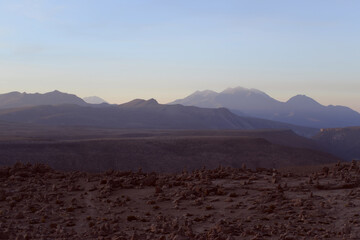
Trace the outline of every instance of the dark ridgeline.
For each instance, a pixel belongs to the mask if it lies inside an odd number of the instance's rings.
[[[241,116],[250,116],[288,123],[292,124],[317,128],[328,128],[354,126],[360,126],[360,114],[357,112],[345,106],[324,106],[312,99],[304,95],[298,95],[291,98],[286,102],[281,102],[271,97],[265,93],[255,89],[249,89],[238,87],[227,89],[219,93],[212,91],[198,91],[183,99],[179,99],[169,104],[181,104],[189,106],[210,107],[223,107],[227,108],[234,113]]]
[[[86,105],[86,102],[82,99],[72,94],[63,93],[56,90],[55,91],[43,94],[36,93],[32,94],[16,92],[12,92],[4,94],[0,94],[0,109],[11,108],[17,108],[34,106],[45,105],[51,105],[72,104],[76,104],[82,106]]]
[[[242,117],[236,115],[224,108],[203,108],[188,106],[158,104],[155,99],[145,100],[137,99],[125,104],[117,105],[102,104],[98,105],[87,104],[70,95],[66,95],[71,97],[66,104],[54,104],[54,100],[48,102],[44,105],[29,107],[5,109],[0,110],[0,121],[58,126],[84,126],[114,128],[139,129],[290,129],[299,134],[305,136],[313,136],[318,130],[316,129],[304,127],[273,121],[249,117]],[[81,104],[72,103],[71,99],[78,100]]]

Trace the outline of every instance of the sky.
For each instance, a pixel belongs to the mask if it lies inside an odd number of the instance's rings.
[[[157,0],[128,0],[68,0],[0,0],[0,93],[15,91],[32,93],[59,90],[83,97],[97,95],[112,103],[122,103],[137,98],[155,98],[161,103],[166,103],[186,96],[197,90],[209,90],[221,91],[227,88],[240,86],[262,90],[278,100],[285,101],[296,94],[306,94],[322,104],[346,105],[360,112],[360,0],[304,0],[300,1],[256,0]]]

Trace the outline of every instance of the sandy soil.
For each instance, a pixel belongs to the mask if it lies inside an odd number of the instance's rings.
[[[163,174],[136,172],[123,172],[111,171],[99,174],[93,174],[82,172],[61,172],[55,171],[44,165],[25,165],[18,163],[11,167],[0,168],[0,239],[169,239],[173,240],[186,239],[288,239],[360,239],[360,171],[356,161],[348,164],[339,163],[310,174],[265,169],[249,170],[244,166],[240,169],[218,167],[212,170],[204,169],[176,174]]]

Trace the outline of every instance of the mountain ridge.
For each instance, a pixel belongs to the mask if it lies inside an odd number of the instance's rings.
[[[290,129],[299,134],[309,136],[314,134],[319,130],[304,127],[281,123],[273,121],[248,117],[241,117],[234,114],[226,108],[202,108],[190,106],[160,104],[154,99],[145,100],[139,99],[134,100],[120,105],[106,105],[99,107],[90,105],[82,106],[74,104],[54,105],[49,105],[9,109],[4,109],[0,110],[0,121],[36,124],[74,126],[84,126],[107,127],[134,129],[138,128],[143,129],[243,129]]]
[[[249,89],[241,87],[228,88],[223,91],[218,92],[207,90],[201,92],[211,92],[210,98],[198,91],[182,99],[178,99],[168,104],[182,104],[188,106],[211,107],[224,107],[241,116],[249,116],[292,124],[318,128],[322,128],[343,127],[360,125],[360,113],[348,107],[331,105],[325,106],[319,103],[315,100],[305,95],[300,94],[292,97],[285,102],[278,101],[262,91],[255,89]],[[197,96],[193,94],[198,93]]]
[[[68,104],[87,105],[87,103],[82,99],[73,94],[64,93],[57,90],[54,91],[41,94],[42,93],[27,93],[25,92],[21,93],[16,91],[4,94],[0,94],[0,109],[11,108],[29,107],[33,106],[44,105],[55,105]]]

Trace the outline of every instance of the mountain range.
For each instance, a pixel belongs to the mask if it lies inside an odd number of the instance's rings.
[[[36,124],[75,126],[91,126],[111,128],[123,128],[134,129],[138,128],[159,129],[290,129],[303,136],[313,136],[319,128],[343,127],[360,125],[360,114],[349,108],[341,106],[324,106],[304,95],[298,95],[285,102],[281,102],[258,90],[238,87],[239,88],[229,88],[219,93],[207,90],[202,92],[198,91],[187,97],[168,104],[160,104],[154,99],[147,100],[137,99],[130,102],[118,105],[105,103],[99,104],[104,100],[97,97],[85,98],[86,102],[75,95],[55,91],[43,94],[37,93],[33,94],[14,92],[0,95],[0,121]],[[86,101],[95,103],[93,104],[87,103]]]
[[[316,133],[317,129],[308,128],[304,127],[281,123],[273,121],[255,118],[237,116],[225,108],[202,108],[190,106],[159,104],[155,99],[145,100],[137,99],[130,102],[119,105],[112,105],[106,104],[101,106],[69,104],[55,105],[44,105],[29,107],[5,109],[0,110],[0,121],[58,126],[84,126],[114,128],[139,129],[291,129],[301,135],[309,136]]]
[[[341,117],[350,113],[354,114],[356,120],[357,113],[345,107],[323,106],[312,99],[305,96],[295,96],[285,103],[279,102],[257,89],[229,89],[220,94],[210,91],[198,92],[186,99],[185,105],[193,101],[199,102],[202,107],[192,106],[185,106],[180,104],[160,104],[154,99],[145,100],[138,99],[119,105],[103,103],[99,104],[90,104],[75,95],[55,91],[43,94],[31,94],[15,92],[0,95],[0,124],[6,131],[0,134],[0,138],[7,137],[9,132],[17,132],[22,129],[26,132],[30,129],[38,131],[43,131],[46,136],[50,134],[52,127],[70,127],[74,129],[95,128],[113,132],[113,129],[135,131],[129,135],[137,135],[136,131],[140,130],[163,131],[181,130],[182,134],[186,134],[190,131],[198,131],[195,136],[206,136],[209,130],[213,130],[212,135],[224,134],[224,130],[261,130],[261,138],[267,139],[274,144],[298,148],[305,148],[329,152],[342,158],[349,160],[360,157],[359,152],[359,128],[354,127],[330,129],[322,129],[319,134],[319,129],[307,127],[261,118],[249,116],[249,112],[263,111],[263,113],[271,113],[271,105],[276,103],[281,106],[293,107],[299,113],[303,110],[304,114],[303,119],[307,119],[305,114],[322,115],[314,111],[309,111],[311,105],[315,109],[325,109],[332,114],[336,112]],[[244,107],[240,110],[234,110],[237,104],[229,105],[231,110],[220,106],[216,101],[230,102],[235,97],[249,99],[254,103],[252,107],[240,101],[239,105]],[[240,133],[236,132],[235,136],[259,137],[256,131]],[[288,129],[293,131],[285,132],[268,132],[263,129]],[[295,138],[292,132],[302,136],[313,137],[313,139]],[[303,121],[299,121],[299,116],[294,115],[301,125],[305,125]],[[209,103],[213,104],[213,108],[207,107]],[[284,111],[279,106],[278,111]],[[12,139],[19,139],[15,135]],[[322,119],[323,124],[327,119]],[[211,101],[207,101],[210,97]],[[263,107],[267,104],[267,108]]]
[[[71,104],[75,104],[83,106],[88,104],[82,99],[73,94],[69,94],[65,93],[55,90],[56,91],[45,93],[46,94],[35,93],[33,94],[16,92],[12,92],[4,94],[0,94],[0,109],[11,108],[15,108],[35,106],[44,105],[52,105]]]
[[[255,89],[250,89],[239,87],[234,88],[229,88],[219,93],[214,91],[207,90],[203,91],[197,91],[189,96],[170,103],[171,104],[180,104],[188,106],[194,106],[212,108],[224,107],[236,114],[242,116],[249,116],[299,125],[316,128],[329,128],[355,126],[360,126],[360,114],[357,112],[345,106],[335,106],[331,105],[327,106],[322,105],[310,97],[303,95],[297,95],[284,102],[279,101],[271,97],[262,91]]]

